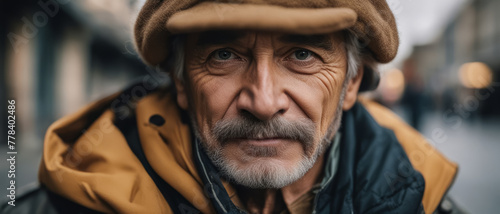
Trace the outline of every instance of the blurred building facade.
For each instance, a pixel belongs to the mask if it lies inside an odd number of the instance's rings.
[[[9,99],[16,99],[17,131],[19,148],[28,147],[41,148],[44,134],[50,124],[57,119],[75,111],[92,101],[104,96],[118,91],[145,73],[146,69],[134,51],[131,29],[141,2],[136,0],[112,1],[88,0],[47,0],[33,1],[22,0],[18,1],[2,1],[0,16],[0,97],[3,102]],[[2,104],[0,116],[6,118],[6,104]],[[1,123],[0,130],[6,130],[6,123]],[[1,132],[2,140],[6,132]]]
[[[463,119],[469,119],[478,116],[500,116],[498,108],[500,104],[500,61],[498,57],[500,53],[500,16],[498,9],[500,5],[500,0],[475,0],[469,2],[446,27],[443,33],[431,44],[415,47],[412,55],[406,64],[413,65],[403,71],[412,70],[422,78],[425,90],[432,95],[435,106],[444,113],[444,118],[459,117]],[[467,66],[473,63],[480,66]]]

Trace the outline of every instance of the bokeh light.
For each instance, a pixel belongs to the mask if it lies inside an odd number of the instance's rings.
[[[402,71],[398,69],[390,69],[384,73],[381,79],[380,87],[380,91],[382,92],[384,100],[389,103],[392,103],[400,99],[404,91],[405,87],[405,79]]]
[[[481,62],[471,62],[469,63],[464,63],[459,70],[459,77],[462,85],[468,88],[472,88],[479,89],[488,87],[492,82],[493,78],[493,74],[491,69],[485,64]]]

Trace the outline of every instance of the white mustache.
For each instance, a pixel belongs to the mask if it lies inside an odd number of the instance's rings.
[[[239,139],[260,139],[279,138],[288,139],[301,142],[306,146],[312,146],[315,134],[315,123],[309,119],[299,119],[294,121],[290,121],[281,117],[275,117],[267,121],[260,120],[249,114],[243,114],[242,116],[234,119],[222,121],[218,121],[215,125],[212,131],[217,140],[223,145],[230,140]]]

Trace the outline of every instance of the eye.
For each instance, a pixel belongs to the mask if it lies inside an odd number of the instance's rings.
[[[211,54],[214,59],[219,60],[226,60],[235,59],[236,57],[236,55],[230,51],[226,49],[219,49],[217,50],[216,50]]]
[[[293,54],[292,58],[299,60],[306,60],[310,58],[313,54],[311,51],[304,49],[300,49],[296,51]]]

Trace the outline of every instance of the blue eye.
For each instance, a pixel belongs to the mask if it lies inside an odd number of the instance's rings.
[[[214,52],[213,57],[218,60],[227,60],[231,59],[235,57],[233,53],[225,49],[219,49]]]
[[[298,50],[294,52],[294,57],[299,60],[305,60],[309,58],[312,54],[312,52],[304,49],[300,49],[302,50]]]

